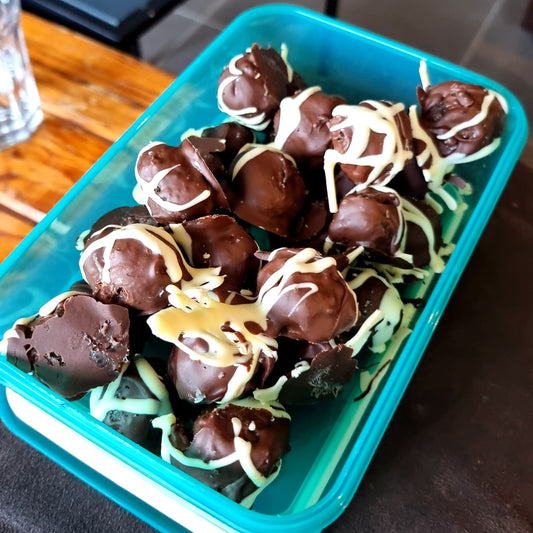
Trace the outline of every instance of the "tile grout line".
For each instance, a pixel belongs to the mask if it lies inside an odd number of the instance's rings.
[[[461,66],[465,66],[469,62],[473,55],[475,49],[486,33],[489,27],[492,23],[500,11],[503,4],[506,0],[496,0],[496,1],[491,8],[482,23],[471,42],[468,48],[462,57],[459,63]]]

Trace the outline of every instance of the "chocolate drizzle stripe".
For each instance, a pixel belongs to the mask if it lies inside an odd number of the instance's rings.
[[[382,373],[388,366],[391,363],[392,359],[388,359],[381,367],[379,367],[375,375],[373,376],[368,384],[366,389],[358,396],[353,399],[354,402],[359,401],[369,394],[376,379],[378,379]]]

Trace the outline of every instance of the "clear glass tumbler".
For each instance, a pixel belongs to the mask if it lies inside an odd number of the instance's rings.
[[[29,138],[41,123],[43,119],[39,96],[29,60],[25,42],[20,23],[20,0],[0,0],[0,150],[6,148]]]

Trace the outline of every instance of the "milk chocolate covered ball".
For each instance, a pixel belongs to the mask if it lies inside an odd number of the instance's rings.
[[[298,163],[309,165],[309,160],[315,158],[322,164],[324,152],[331,146],[331,135],[328,124],[331,119],[333,109],[337,106],[346,103],[345,99],[340,97],[323,93],[320,87],[313,86],[285,98],[281,101],[280,108],[274,118],[274,146],[295,158]]]
[[[153,423],[163,430],[162,445],[162,458],[198,479],[217,491],[247,507],[251,506],[258,493],[262,490],[276,477],[282,458],[289,450],[290,417],[281,404],[274,402],[269,404],[260,402],[251,398],[241,400],[209,408],[197,417],[194,423],[190,445],[185,440],[181,429],[174,431],[177,422],[174,415],[159,418]]]
[[[190,273],[178,247],[171,235],[163,229],[144,224],[133,224],[121,227],[109,226],[96,233],[88,240],[80,258],[80,269],[84,278],[91,287],[96,298],[106,303],[117,303],[148,314],[154,312],[168,305],[167,285],[191,279]]]
[[[334,214],[328,230],[328,235],[332,242],[347,247],[362,246],[371,254],[387,257],[393,257],[399,249],[404,225],[401,210],[401,200],[396,191],[386,187],[369,187],[360,192],[347,194],[340,202],[338,212]]]
[[[317,251],[311,248],[297,249],[284,248],[275,250],[269,254],[268,263],[260,269],[258,276],[258,302],[266,314],[268,319],[267,334],[276,337],[280,335],[315,343],[326,342],[355,324],[358,314],[356,297],[339,272],[334,258],[321,256]]]
[[[191,263],[197,267],[220,267],[220,275],[224,277],[224,283],[214,291],[221,297],[226,293],[254,287],[256,275],[259,267],[259,260],[253,255],[258,249],[258,245],[245,229],[232,217],[225,215],[212,215],[192,220],[173,227],[173,232],[177,241],[185,251]]]
[[[199,149],[188,139],[184,139],[182,143],[176,147],[169,146],[163,143],[152,143],[143,148],[138,155],[135,172],[140,196],[139,200],[146,205],[150,213],[158,222],[165,224],[187,220],[212,213],[218,207],[228,208],[227,201],[220,185],[207,164]]]
[[[5,334],[3,342],[9,361],[26,372],[32,371],[34,376],[60,395],[70,400],[78,399],[91,389],[111,382],[118,376],[129,355],[129,317],[127,309],[118,305],[101,303],[85,293],[72,291],[58,296],[43,306],[35,317],[17,320],[12,329]]]
[[[239,153],[235,159],[232,171],[231,191],[228,196],[232,210],[240,219],[280,236],[289,236],[292,219],[299,213],[304,203],[306,190],[304,181],[293,159],[270,146],[262,145],[247,145]]]
[[[198,292],[193,300],[178,289],[168,298],[171,306],[156,313],[148,318],[148,323],[155,336],[174,345],[168,364],[168,374],[181,399],[194,403],[228,402],[240,397],[254,387],[262,384],[272,369],[276,360],[277,342],[263,334],[266,324],[266,318],[261,308],[254,302],[233,304],[219,301],[208,294]]]
[[[411,129],[409,119],[403,104],[381,101],[367,100],[358,105],[341,105],[334,108],[330,128],[332,139],[332,148],[327,150],[324,155],[324,167],[331,211],[335,213],[337,206],[334,190],[334,177],[335,165],[339,165],[345,176],[355,184],[357,190],[361,190],[370,185],[375,184],[387,185],[405,166],[406,162],[413,158]]]
[[[269,125],[282,100],[288,93],[292,76],[292,72],[278,52],[272,48],[261,48],[255,43],[249,51],[234,57],[223,71],[219,79],[217,97],[220,110],[227,114],[237,121],[255,130],[262,131]]]
[[[448,158],[453,156],[454,162],[461,162],[466,157],[474,154],[485,155],[498,146],[494,141],[501,136],[507,112],[507,105],[504,99],[498,94],[481,86],[454,81],[450,81],[429,87],[425,90],[418,86],[417,93],[420,106],[420,123],[433,138],[442,156]]]

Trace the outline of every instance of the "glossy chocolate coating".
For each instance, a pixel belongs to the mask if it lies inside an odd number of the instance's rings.
[[[183,223],[183,228],[190,238],[190,247],[192,264],[197,267],[221,267],[220,274],[225,276],[223,284],[214,291],[220,295],[232,291],[239,291],[244,288],[254,288],[256,275],[259,268],[259,260],[253,255],[258,249],[258,245],[242,226],[232,217],[225,215],[211,215]]]
[[[136,179],[141,188],[141,194],[150,213],[157,221],[163,224],[180,222],[212,213],[218,207],[227,207],[227,201],[218,182],[198,148],[190,140],[186,139],[176,148],[162,143],[153,143],[145,147],[139,154],[136,165]],[[157,183],[151,182],[157,179]]]
[[[161,441],[159,432],[152,427],[152,421],[155,417],[171,411],[170,401],[166,390],[163,398],[158,398],[151,389],[151,383],[144,380],[135,362],[131,362],[124,373],[118,379],[120,381],[114,392],[111,402],[107,402],[108,386],[93,390],[91,394],[91,414],[102,406],[105,410],[105,415],[101,421],[126,437],[155,453],[159,454]],[[154,374],[164,375],[164,362],[160,359],[145,360],[153,370]],[[153,405],[147,406],[134,400],[151,400]],[[162,379],[154,375],[152,377],[159,380],[164,391]],[[117,407],[122,403],[123,409]]]
[[[433,138],[441,155],[445,157],[455,154],[471,155],[489,144],[496,138],[501,136],[506,114],[498,98],[490,94],[485,88],[478,85],[468,84],[456,81],[448,81],[437,85],[429,86],[425,91],[421,87],[417,87],[417,95],[420,106],[420,123]],[[483,111],[484,103],[489,97],[491,100],[487,110]],[[454,128],[459,128],[452,136],[447,135]],[[473,120],[475,123],[465,124]],[[439,135],[447,138],[439,139]]]
[[[230,403],[223,406],[210,408],[198,416],[194,424],[191,445],[184,451],[187,457],[197,458],[206,463],[226,458],[236,452],[236,437],[251,445],[249,456],[254,467],[264,478],[268,478],[279,466],[279,461],[289,450],[290,418],[274,416],[270,410],[258,407],[247,407],[237,404]],[[240,502],[247,496],[257,490],[257,486],[244,469],[239,460],[215,469],[204,469],[185,466],[172,459],[173,464],[235,501]],[[239,422],[240,429],[236,431],[235,420]]]
[[[234,162],[233,175],[229,197],[231,207],[236,215],[241,219],[277,235],[284,236],[289,236],[291,221],[299,212],[303,206],[306,192],[304,181],[295,164],[284,154],[270,147],[258,145],[247,145],[237,156]]]
[[[191,278],[179,249],[170,235],[162,229],[143,224],[135,224],[118,228],[110,226],[95,234],[87,242],[80,261],[80,267],[84,277],[91,287],[96,298],[107,303],[117,303],[145,313],[152,313],[168,305],[168,295],[165,289],[167,285]],[[181,271],[179,277],[174,278],[169,272],[169,265],[173,265]]]
[[[345,99],[339,96],[329,95],[317,90],[320,88],[316,87],[300,91],[282,101],[280,109],[275,115],[273,123],[275,136],[274,143],[276,147],[295,158],[298,164],[309,163],[309,158],[318,158],[321,165],[324,152],[331,144],[331,134],[327,123],[331,120],[332,110],[338,105],[346,103]]]
[[[174,345],[168,363],[168,375],[180,398],[191,403],[200,404],[212,403],[223,400],[227,395],[231,380],[234,379],[239,366],[237,363],[227,366],[217,366],[208,364],[205,360],[194,359],[184,350]],[[243,384],[243,393],[249,392],[258,385],[262,385],[275,364],[275,358],[260,356],[256,372],[245,377],[247,381]],[[199,353],[206,353],[209,345],[200,337],[185,337],[180,340],[190,348]],[[240,355],[235,348],[235,359]]]
[[[362,108],[370,111],[358,112],[355,124],[348,116],[348,123],[342,114],[344,109],[349,110],[350,106],[341,106],[338,110],[338,114],[333,117],[330,123],[333,148],[341,154],[345,154],[351,150],[352,142],[358,146],[361,138],[366,139],[366,145],[357,151],[356,157],[351,161],[340,162],[339,166],[347,177],[355,184],[359,185],[369,182],[375,184],[387,184],[397,173],[403,169],[406,162],[413,158],[412,150],[413,144],[411,128],[409,117],[402,105],[384,101],[365,101],[356,106],[351,106],[355,110]],[[383,124],[387,124],[387,128],[383,129]]]
[[[283,385],[279,394],[279,399],[282,403],[301,404],[312,403],[336,397],[351,379],[357,367],[357,362],[353,354],[353,350],[342,344],[333,347],[328,343],[310,343],[279,337],[278,359],[279,369],[276,375],[282,370],[287,380]],[[298,371],[302,364],[305,371]]]
[[[281,335],[294,339],[305,340],[309,342],[327,342],[341,332],[353,326],[358,314],[356,298],[340,273],[333,258],[325,258],[313,249],[292,249],[286,248],[276,250],[270,254],[268,263],[259,270],[257,285],[259,293],[258,302],[265,307],[268,322],[267,333],[274,337]]]
[[[255,43],[249,51],[233,59],[231,63],[224,69],[219,79],[218,101],[220,109],[234,119],[254,129],[263,130],[268,125],[278,108],[281,100],[288,94],[290,80],[287,66],[278,52],[272,48],[261,48]]]
[[[346,247],[363,246],[367,251],[387,257],[393,257],[399,248],[403,225],[400,209],[401,201],[397,193],[390,189],[369,187],[359,193],[352,193],[345,196],[340,203],[338,211],[333,217],[328,232],[329,238],[335,243]]]
[[[7,337],[7,352],[8,360],[26,372],[33,371],[35,376],[57,393],[70,400],[78,399],[91,389],[109,383],[117,377],[129,354],[129,318],[127,309],[118,305],[103,304],[86,294],[75,294],[60,301],[46,316],[37,316],[26,324],[20,321],[13,327],[13,334]]]
[[[218,155],[226,169],[230,167],[231,162],[238,152],[244,145],[255,142],[255,135],[254,131],[241,124],[234,122],[225,122],[216,126],[203,129],[201,135],[204,138],[215,138],[224,141],[224,149]]]

